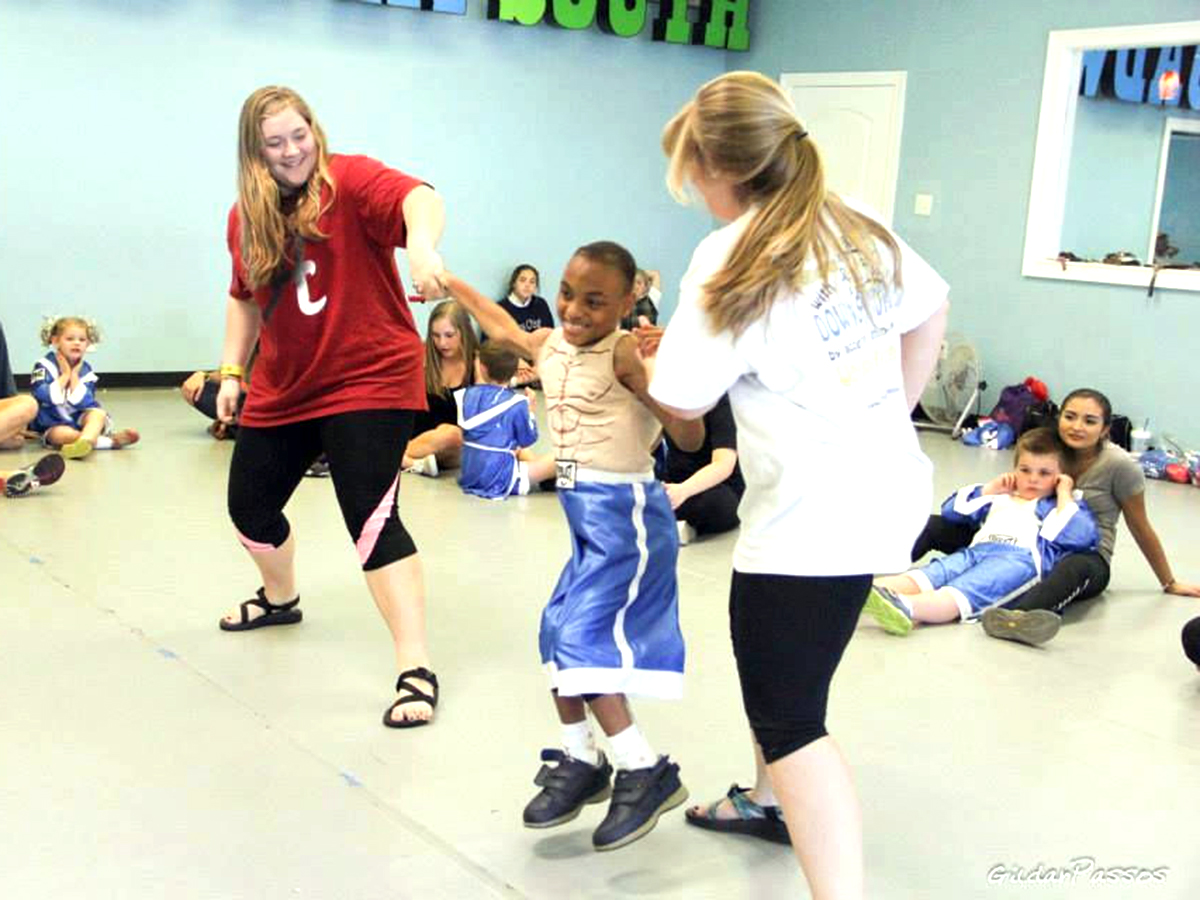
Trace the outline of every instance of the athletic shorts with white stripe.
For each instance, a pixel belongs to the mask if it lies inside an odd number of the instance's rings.
[[[975,618],[989,607],[1010,603],[1039,581],[1039,574],[1031,552],[1025,548],[996,543],[981,543],[960,550],[907,573],[924,592],[946,587],[952,591],[963,621]]]
[[[558,492],[572,534],[572,554],[543,613],[539,641],[542,660],[550,673],[553,686],[562,696],[621,693],[664,698],[681,697],[685,650],[678,620],[678,592],[676,574],[678,539],[673,512],[661,483],[653,480],[619,484],[584,481]]]

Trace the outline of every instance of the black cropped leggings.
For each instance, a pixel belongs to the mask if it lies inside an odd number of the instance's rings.
[[[1009,608],[1024,610],[1044,609],[1059,612],[1072,602],[1093,598],[1105,590],[1110,580],[1110,565],[1098,552],[1080,552],[1067,555],[1058,562],[1045,578],[1018,598]],[[912,558],[914,562],[932,550],[950,553],[968,546],[977,529],[973,526],[952,522],[933,514],[913,547]]]
[[[871,576],[804,577],[733,572],[730,597],[730,625],[746,715],[766,762],[770,764],[826,735],[825,716],[831,679],[853,634],[871,584]]]
[[[741,497],[734,489],[723,483],[719,484],[688,499],[675,510],[676,519],[688,522],[699,535],[724,533],[738,527],[739,521],[737,512]]]
[[[268,428],[240,427],[232,459],[228,489],[228,510],[244,546],[253,553],[280,548],[290,533],[290,526],[282,510],[312,462],[323,452],[327,456],[333,485],[344,520],[365,571],[376,569],[416,553],[416,547],[398,515],[397,500],[402,455],[412,430],[413,412],[408,410],[360,410]]]

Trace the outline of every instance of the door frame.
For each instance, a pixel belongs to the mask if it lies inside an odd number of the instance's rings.
[[[885,162],[885,207],[876,211],[888,226],[892,227],[897,190],[906,96],[907,71],[872,71],[861,72],[781,73],[780,84],[789,95],[791,87],[852,87],[879,86],[892,87],[894,94],[892,132]]]

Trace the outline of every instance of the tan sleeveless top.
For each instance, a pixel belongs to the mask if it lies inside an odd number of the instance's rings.
[[[560,326],[545,341],[538,360],[538,371],[547,405],[547,425],[556,458],[575,461],[581,467],[620,473],[647,473],[653,468],[650,450],[660,431],[660,423],[638,398],[619,381],[614,372],[614,348],[624,332],[618,330],[589,347],[577,347],[566,341]]]

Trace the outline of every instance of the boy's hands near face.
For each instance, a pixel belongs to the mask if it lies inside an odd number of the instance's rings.
[[[1015,492],[1016,488],[1016,474],[1013,472],[1008,472],[993,479],[984,485],[982,492],[985,495],[1008,494]]]

